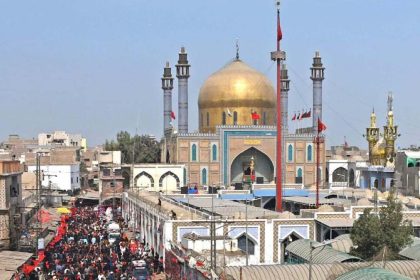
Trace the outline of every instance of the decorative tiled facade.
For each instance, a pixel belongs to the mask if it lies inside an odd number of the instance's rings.
[[[308,238],[310,239],[314,239],[315,223],[313,219],[295,219],[291,220],[273,220],[273,262],[278,264],[279,260],[279,246],[280,234],[279,230],[280,226],[285,225],[289,226],[293,225],[302,226],[307,225],[308,227]]]

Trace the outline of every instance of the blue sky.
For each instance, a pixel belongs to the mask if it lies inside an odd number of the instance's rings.
[[[26,137],[32,137],[43,131],[64,130],[85,135],[91,145],[103,143],[107,139],[113,138],[119,129],[162,136],[162,93],[160,80],[166,59],[172,64],[176,63],[179,47],[185,46],[189,54],[191,72],[189,92],[190,113],[190,131],[197,130],[197,99],[200,87],[207,77],[235,56],[235,39],[239,39],[241,59],[275,81],[275,67],[269,59],[269,52],[275,48],[276,24],[274,0],[234,0],[192,1],[76,0],[68,1],[46,0],[8,1],[0,0],[0,90],[1,104],[0,139],[5,139],[8,134],[16,133]],[[324,82],[324,121],[327,125],[328,145],[342,144],[345,135],[348,143],[368,147],[362,136],[369,121],[369,114],[374,106],[378,116],[378,126],[385,123],[387,91],[393,91],[396,120],[402,135],[396,145],[418,144],[420,139],[420,124],[418,114],[419,89],[420,1],[414,0],[395,1],[386,0],[282,0],[281,15],[283,33],[282,48],[287,51],[287,61],[291,81],[289,112],[310,108],[312,104],[312,88],[309,69],[315,51],[320,50],[326,70],[326,78]],[[175,93],[174,108],[177,101]]]

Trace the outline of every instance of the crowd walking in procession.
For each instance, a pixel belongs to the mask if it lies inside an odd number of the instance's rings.
[[[33,258],[21,267],[15,274],[15,279],[49,279],[80,280],[155,279],[151,276],[163,273],[163,257],[158,255],[148,244],[137,238],[141,235],[128,239],[127,225],[122,217],[112,212],[111,207],[106,208],[90,207],[84,207],[72,208],[70,215],[63,215],[55,237],[44,250],[39,251],[37,258]]]

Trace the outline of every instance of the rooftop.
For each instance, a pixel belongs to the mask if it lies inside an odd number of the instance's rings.
[[[295,241],[291,243],[286,247],[286,251],[295,255],[299,257],[307,262],[309,262],[311,258],[311,250],[312,252],[312,263],[335,263],[352,262],[356,262],[363,261],[359,258],[342,252],[334,249],[328,245],[324,245],[321,243],[307,239],[301,239]]]
[[[32,253],[23,252],[11,251],[1,251],[0,254],[0,280],[7,280],[11,279],[15,271],[32,256]]]
[[[226,274],[232,276],[232,279],[238,280],[273,279],[309,279],[309,264],[299,264],[297,265],[263,265],[243,267],[236,266],[226,267],[225,270]],[[357,263],[348,263],[344,265],[335,263],[325,264],[312,264],[312,279],[315,280],[336,279],[338,277],[351,271],[357,271],[358,267],[362,271],[361,276],[368,274],[371,280],[377,279],[372,274],[365,270],[367,267],[372,268],[383,268],[383,262],[368,263],[362,262]],[[420,261],[390,261],[386,263],[385,269],[413,279],[419,279],[420,273]],[[385,278],[388,279],[408,279],[406,278]],[[355,279],[367,279],[365,278],[352,278]],[[346,279],[353,279],[351,278],[343,278]]]
[[[233,219],[245,219],[245,212],[247,212],[248,219],[267,219],[282,218],[281,213],[261,208],[252,206],[250,205],[246,206],[246,204],[228,200],[223,200],[215,198],[213,199],[210,197],[190,197],[189,199],[183,198],[177,198],[176,200],[184,204],[185,205],[189,205],[193,208],[200,210],[209,215],[213,212],[215,216],[218,216],[222,218]]]

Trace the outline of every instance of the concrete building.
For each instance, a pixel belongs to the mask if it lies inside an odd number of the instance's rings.
[[[79,147],[83,149],[81,150],[86,150],[87,146],[87,142],[85,138],[83,138],[81,134],[70,134],[64,131],[55,131],[51,133],[42,133],[38,134],[38,145],[41,146],[58,146],[75,147]]]
[[[166,268],[170,271],[177,271],[178,262],[172,263],[173,258],[184,260],[187,265],[199,265],[205,270],[210,266],[211,258],[210,240],[216,240],[216,254],[217,266],[229,266],[259,265],[281,264],[287,261],[286,247],[296,240],[309,239],[319,242],[330,240],[350,232],[354,223],[363,213],[366,208],[375,209],[375,194],[370,190],[351,189],[332,193],[330,198],[325,194],[320,201],[322,206],[318,209],[314,209],[315,198],[313,193],[306,197],[290,197],[284,200],[285,203],[292,203],[294,214],[286,211],[282,213],[271,211],[260,207],[256,207],[258,198],[250,195],[248,199],[249,205],[232,201],[235,197],[226,196],[220,193],[213,195],[178,195],[174,194],[168,195],[144,191],[136,192],[130,191],[123,194],[123,216],[128,222],[131,229],[140,233],[145,242],[154,248],[159,255],[164,255]],[[420,236],[420,211],[412,208],[412,200],[403,197],[399,197],[405,204],[403,214],[404,219],[412,220],[415,236]],[[381,207],[385,205],[386,199],[385,195],[378,191],[376,206]],[[181,262],[181,270],[185,262]],[[284,209],[288,209],[285,204]]]
[[[399,192],[405,195],[410,196],[420,197],[420,151],[403,150],[397,152],[396,163],[396,187],[398,188]]]
[[[20,236],[20,228],[22,221],[21,215],[22,197],[22,191],[21,176],[23,169],[19,161],[0,161],[0,239],[1,245],[5,248],[16,249],[17,247]]]
[[[76,193],[80,191],[80,164],[77,150],[73,149],[54,149],[45,151],[41,157],[40,163],[41,175],[41,182],[42,188],[54,191],[65,192],[71,194]],[[34,173],[36,172],[36,164],[35,153],[29,153],[26,162],[27,171]]]
[[[179,192],[181,187],[185,185],[185,173],[184,175],[185,165],[165,164],[136,164],[133,166],[134,170],[133,173],[134,183],[133,187],[135,191],[141,191],[145,190],[150,191],[168,193]]]

